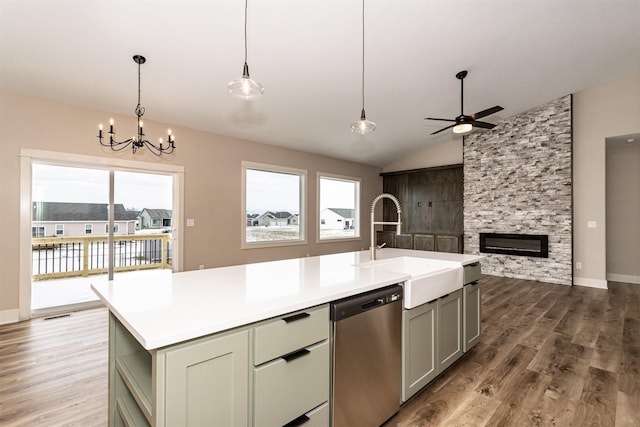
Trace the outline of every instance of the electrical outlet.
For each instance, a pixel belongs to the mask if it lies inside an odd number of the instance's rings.
[[[204,269],[204,265],[199,265],[199,270],[203,270]]]
[[[597,222],[593,220],[589,220],[591,221],[587,221],[587,227],[590,228],[597,228]]]
[[[582,267],[582,263],[579,261],[578,260],[575,264],[576,269],[581,269]]]
[[[193,219],[187,219],[186,222],[186,226],[189,227],[194,227],[195,225],[195,220]]]

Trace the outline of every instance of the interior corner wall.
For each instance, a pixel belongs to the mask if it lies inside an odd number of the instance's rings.
[[[479,254],[479,233],[483,232],[549,235],[549,258],[543,258],[497,254],[483,254],[487,257],[482,264],[483,273],[498,276],[520,278],[568,285],[572,284],[572,96],[568,95],[502,121],[492,130],[473,133],[464,137],[464,245],[466,253]]]

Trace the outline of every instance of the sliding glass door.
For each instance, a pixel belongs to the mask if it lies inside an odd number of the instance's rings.
[[[158,174],[84,165],[40,163],[32,163],[31,273],[31,315],[44,315],[74,308],[89,307],[98,304],[97,296],[90,289],[90,283],[107,279],[111,263],[114,274],[134,274],[151,269],[171,271],[172,259],[173,213],[173,177],[169,174]],[[110,204],[110,192],[115,196]]]

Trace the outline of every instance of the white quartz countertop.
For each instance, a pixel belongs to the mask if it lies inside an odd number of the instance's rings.
[[[404,274],[359,267],[355,265],[369,261],[369,251],[353,252],[174,273],[167,270],[152,270],[135,274],[116,275],[113,281],[93,284],[92,288],[111,311],[147,350],[151,350],[248,324],[405,281],[410,277]],[[480,261],[481,256],[383,248],[378,253],[379,259],[407,256],[458,262],[464,265]]]

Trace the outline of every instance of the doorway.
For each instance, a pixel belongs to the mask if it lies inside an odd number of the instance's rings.
[[[28,152],[35,155],[21,157],[21,259],[25,258],[20,267],[20,315],[22,319],[93,307],[102,304],[90,288],[91,283],[107,281],[110,268],[115,276],[123,274],[140,274],[148,269],[164,269],[168,274],[181,269],[179,236],[181,231],[179,220],[182,203],[182,167],[149,164],[138,162],[116,160],[105,166],[104,159],[47,152]],[[109,261],[112,255],[114,259],[112,268]],[[114,244],[109,246],[110,233]],[[114,218],[109,222],[111,209]],[[114,194],[110,204],[110,190]]]
[[[607,280],[611,281],[640,284],[640,138],[640,134],[633,134],[614,137],[606,139],[606,264]]]

